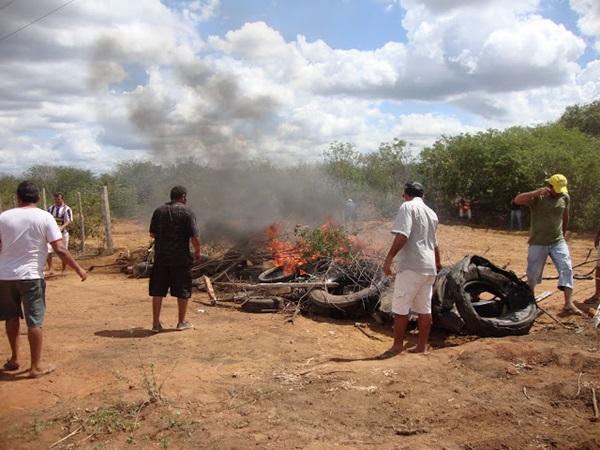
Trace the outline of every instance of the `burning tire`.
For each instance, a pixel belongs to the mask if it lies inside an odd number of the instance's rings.
[[[269,283],[280,282],[284,282],[289,281],[296,277],[296,272],[286,273],[282,267],[274,267],[261,273],[257,278],[262,282]]]
[[[454,314],[453,306],[455,306],[466,331],[474,335],[499,337],[502,336],[527,334],[537,316],[537,307],[533,293],[527,284],[521,280],[512,272],[499,268],[485,258],[478,256],[467,256],[449,270],[440,282],[438,296],[439,313],[447,318]]]

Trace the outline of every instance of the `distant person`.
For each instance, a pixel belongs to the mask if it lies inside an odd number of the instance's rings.
[[[88,276],[64,246],[62,234],[55,220],[49,213],[38,208],[39,190],[33,183],[24,180],[17,188],[18,207],[3,212],[0,216],[0,320],[6,321],[6,332],[12,353],[2,368],[7,371],[18,370],[20,366],[19,353],[19,341],[20,319],[24,317],[27,323],[31,357],[30,378],[37,378],[51,372],[56,368],[52,365],[41,366],[41,357],[43,338],[42,328],[45,312],[45,283],[43,273],[49,243],[62,262],[76,271],[83,282]]]
[[[462,198],[460,198],[458,202],[458,206],[459,218],[463,220],[468,220],[469,222],[472,218],[471,203],[468,199]]]
[[[597,258],[596,264],[595,275],[595,291],[592,297],[587,300],[586,299],[586,303],[591,303],[600,302],[600,227],[599,227],[594,239],[594,246],[597,251],[596,259]]]
[[[69,247],[69,226],[73,221],[73,214],[71,208],[65,204],[63,193],[59,192],[53,194],[54,202],[55,203],[48,208],[48,212],[53,216],[57,223],[62,234],[63,244],[67,250]],[[53,251],[51,247],[49,247],[48,260],[47,259],[48,266],[48,270],[52,272]],[[61,271],[63,271],[67,268],[63,259]]]
[[[357,214],[357,208],[355,202],[350,198],[348,198],[344,206],[344,222],[347,229],[352,232],[356,230]]]
[[[527,273],[528,284],[532,290],[541,282],[545,263],[549,255],[559,275],[558,288],[564,292],[564,305],[563,312],[571,314],[583,314],[572,302],[573,282],[573,269],[569,249],[564,237],[568,227],[570,199],[567,187],[567,178],[561,174],[555,174],[545,180],[544,187],[528,192],[519,194],[512,200],[515,204],[530,207],[530,227],[528,244]]]
[[[400,207],[391,230],[395,236],[384,262],[383,270],[386,275],[390,276],[395,274],[394,291],[392,302],[392,311],[394,315],[394,341],[392,347],[378,357],[383,359],[395,356],[404,350],[404,338],[408,321],[409,311],[418,314],[418,344],[407,351],[423,353],[426,349],[432,322],[431,309],[432,288],[436,274],[440,267],[440,259],[436,236],[438,221],[437,214],[423,202],[424,188],[419,182],[410,182],[405,184],[403,196],[404,202]],[[393,271],[392,264],[397,254],[397,260]]]
[[[191,268],[194,260],[200,260],[200,243],[195,215],[186,205],[187,201],[187,189],[182,186],[176,186],[171,189],[170,196],[171,201],[157,208],[153,214],[149,230],[150,234],[154,239],[154,263],[149,282],[149,295],[153,297],[153,320],[152,331],[157,333],[163,330],[160,320],[160,315],[163,298],[169,293],[178,300],[178,321],[176,329],[181,331],[193,328],[192,324],[185,320],[187,311],[188,301],[192,293],[192,283]],[[190,240],[194,248],[194,258],[190,252]]]
[[[510,226],[511,230],[522,230],[522,210],[521,206],[517,204],[513,201],[511,201],[510,210],[511,208],[510,215]]]

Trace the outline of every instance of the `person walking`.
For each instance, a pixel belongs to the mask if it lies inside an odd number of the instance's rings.
[[[395,275],[392,308],[394,316],[394,339],[392,347],[377,358],[383,359],[395,356],[404,350],[404,339],[410,310],[418,315],[418,326],[419,332],[417,345],[407,350],[414,352],[425,353],[432,323],[431,308],[431,300],[432,288],[437,271],[441,269],[438,245],[436,235],[438,220],[437,214],[423,202],[424,188],[420,183],[412,181],[405,184],[403,196],[404,202],[400,207],[391,230],[395,236],[384,262],[383,271],[388,276]],[[393,270],[392,265],[396,255],[397,260]]]
[[[0,320],[6,321],[5,328],[12,354],[3,367],[6,371],[18,370],[20,366],[19,343],[20,319],[24,317],[27,324],[31,358],[30,377],[37,378],[50,373],[55,369],[54,365],[43,366],[41,362],[43,335],[42,329],[46,306],[43,268],[47,258],[48,244],[64,263],[73,268],[84,282],[88,275],[73,258],[64,245],[62,233],[52,215],[36,206],[39,200],[39,189],[30,181],[24,181],[16,188],[18,207],[3,212],[0,216]]]
[[[547,258],[549,255],[559,275],[558,288],[564,292],[564,304],[563,313],[572,314],[583,314],[572,302],[573,284],[573,269],[569,250],[565,237],[569,222],[569,212],[570,200],[567,187],[567,178],[561,174],[555,174],[545,180],[544,186],[533,191],[518,194],[512,201],[517,205],[528,206],[530,210],[530,228],[529,232],[527,266],[527,280],[532,292],[542,280],[543,270]]]
[[[149,295],[153,298],[152,306],[153,316],[152,331],[157,333],[163,331],[160,316],[163,300],[169,291],[171,296],[176,297],[178,302],[178,321],[176,329],[180,331],[193,328],[192,323],[185,321],[189,297],[191,299],[192,284],[191,268],[193,261],[200,259],[200,243],[195,215],[187,205],[187,189],[182,186],[176,186],[171,189],[170,196],[171,201],[159,207],[154,211],[149,228],[150,235],[154,240],[154,262],[149,281]],[[190,253],[190,240],[194,248],[194,259]]]
[[[57,192],[53,194],[54,200],[54,204],[48,208],[48,212],[53,216],[57,223],[62,234],[63,244],[65,248],[69,249],[69,226],[73,220],[73,214],[71,208],[67,206],[64,200],[64,196],[62,192]],[[50,246],[48,249],[48,257],[47,262],[49,271],[52,271],[53,250]],[[62,271],[66,270],[66,265],[62,261]]]

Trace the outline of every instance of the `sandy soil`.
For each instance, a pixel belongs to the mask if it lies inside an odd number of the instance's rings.
[[[84,284],[71,272],[48,281],[44,359],[59,366],[56,372],[38,380],[28,380],[23,372],[0,372],[0,449],[70,448],[366,448],[445,449],[600,448],[600,422],[593,422],[592,387],[600,388],[600,338],[583,317],[559,317],[570,329],[565,329],[542,314],[528,336],[487,339],[434,333],[429,355],[406,354],[386,361],[367,360],[391,345],[391,326],[369,323],[366,336],[351,322],[315,317],[297,317],[292,325],[279,314],[250,315],[236,309],[205,306],[205,294],[195,294],[188,313],[195,330],[150,334],[151,312],[146,280],[132,279],[110,269],[95,269]],[[450,265],[468,253],[480,254],[522,275],[525,266],[526,235],[454,225],[440,227],[443,262]],[[381,254],[391,242],[387,223],[375,222],[364,224],[359,236],[368,250]],[[117,245],[133,249],[148,242],[143,225],[117,224],[114,236]],[[574,262],[583,261],[591,244],[591,237],[570,237]],[[176,321],[176,303],[168,298],[163,309],[163,324],[173,327]],[[575,299],[580,303],[593,292],[593,281],[577,281]],[[541,303],[557,316],[563,303],[559,292]],[[113,262],[115,255],[82,260],[84,267]],[[22,335],[23,367],[29,366],[27,339]],[[9,356],[8,343],[1,338],[0,354]],[[554,281],[546,281],[538,291],[555,289]],[[555,273],[549,264],[546,275]]]

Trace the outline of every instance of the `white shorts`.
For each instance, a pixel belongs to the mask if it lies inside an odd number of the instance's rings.
[[[411,312],[418,314],[431,314],[431,305],[432,287],[435,280],[435,275],[422,274],[408,270],[396,273],[394,285],[394,293],[392,303],[392,313],[399,315],[407,315]]]
[[[69,237],[70,237],[69,233],[64,233],[62,234],[63,244],[66,249],[68,249],[69,241]],[[54,253],[51,245],[49,243],[48,245],[48,252],[49,254]]]

